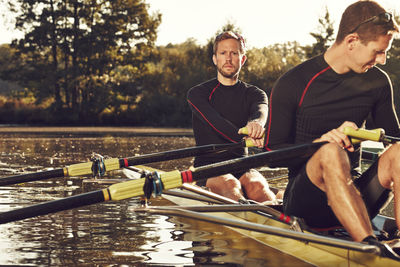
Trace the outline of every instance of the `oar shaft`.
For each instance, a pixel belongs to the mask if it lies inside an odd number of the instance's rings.
[[[9,211],[1,213],[0,218],[0,224],[21,220],[37,216],[43,215],[75,208],[84,206],[103,202],[109,200],[108,196],[107,198],[108,193],[104,189],[78,195],[62,199],[46,202],[22,208]]]
[[[290,163],[294,160],[299,160],[308,158],[326,142],[314,143],[294,146],[273,151],[265,152],[250,156],[217,163],[196,168],[192,172],[192,179],[195,181],[204,179],[206,177],[212,177],[224,174],[263,166],[276,167],[285,167],[290,166]]]
[[[139,165],[156,162],[163,161],[178,159],[188,157],[190,157],[212,153],[224,150],[227,150],[244,147],[249,145],[244,142],[238,142],[240,143],[218,144],[213,144],[201,146],[180,149],[168,151],[160,152],[132,157],[124,159],[120,159],[120,168],[125,167]]]
[[[238,143],[220,144],[215,144],[200,146],[186,148],[143,155],[127,158],[120,158],[122,159],[115,158],[105,159],[104,164],[106,171],[117,170],[121,168],[126,167],[151,163],[201,155],[211,153],[243,147],[249,147],[253,145],[248,142],[243,141]],[[54,178],[87,175],[92,174],[92,162],[84,162],[67,166],[61,169],[24,174],[0,178],[0,186],[11,185],[21,183],[34,181]]]
[[[159,174],[163,185],[163,189],[171,189],[181,187],[183,183],[197,181],[220,175],[245,169],[255,168],[263,166],[288,166],[288,161],[293,161],[293,159],[305,159],[310,156],[326,142],[320,142],[308,144],[298,145],[274,151],[266,152],[246,157],[225,161],[200,167],[193,170],[180,171],[176,170]],[[109,189],[112,200],[120,200],[142,195],[143,195],[143,191],[144,179],[138,179],[116,184],[110,186]]]
[[[63,177],[64,175],[64,170],[62,169],[56,169],[54,170],[44,171],[35,173],[25,174],[0,178],[0,186],[10,185],[20,183],[42,180],[48,179],[56,177]]]

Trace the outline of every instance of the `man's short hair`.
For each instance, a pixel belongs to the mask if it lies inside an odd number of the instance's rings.
[[[217,49],[219,42],[220,42],[227,39],[234,39],[238,41],[240,45],[240,53],[245,54],[246,51],[245,46],[245,42],[243,37],[239,34],[235,32],[231,31],[226,31],[216,36],[213,47],[213,53],[216,54]]]
[[[385,35],[399,33],[399,28],[394,19],[393,15],[388,12],[376,2],[367,0],[360,0],[347,7],[342,16],[339,27],[338,33],[336,39],[336,43],[341,43],[348,34],[355,33],[359,35],[361,42],[366,43],[377,40],[379,36],[383,36]]]

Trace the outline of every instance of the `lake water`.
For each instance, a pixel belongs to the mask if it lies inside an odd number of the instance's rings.
[[[273,249],[266,248],[258,243],[220,226],[188,219],[174,218],[132,212],[130,207],[140,205],[137,198],[121,201],[98,204],[0,225],[0,265],[53,266],[212,266],[308,266],[308,265]],[[107,156],[120,158],[192,146],[194,142],[192,137],[164,137],[116,135],[100,136],[60,134],[28,134],[2,133],[0,137],[0,177],[61,167],[89,160],[92,152]],[[0,212],[11,210],[42,202],[67,197],[95,189],[81,177],[58,178],[10,186],[0,187]],[[192,163],[192,158],[150,165],[168,171],[177,168],[181,170],[188,168]],[[123,176],[122,171],[114,171],[106,174],[105,178],[118,178]],[[165,200],[153,199],[150,205],[166,205]]]

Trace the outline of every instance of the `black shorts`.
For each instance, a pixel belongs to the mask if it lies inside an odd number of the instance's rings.
[[[304,219],[309,227],[314,228],[326,228],[340,226],[340,224],[327,202],[326,194],[311,182],[306,173],[306,165],[304,165],[297,174],[297,175],[289,179],[289,182],[285,191],[283,203],[284,213],[288,215],[300,217]],[[378,159],[360,176],[354,179],[354,183],[360,192],[366,204],[368,212],[371,218],[375,217],[390,197],[391,190],[382,187],[379,182],[377,174],[378,164]]]

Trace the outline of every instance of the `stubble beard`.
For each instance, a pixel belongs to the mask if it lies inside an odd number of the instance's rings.
[[[224,71],[223,68],[219,67],[217,67],[219,73],[224,77],[229,79],[236,78],[238,77],[240,69],[234,69],[233,71],[229,72]]]

